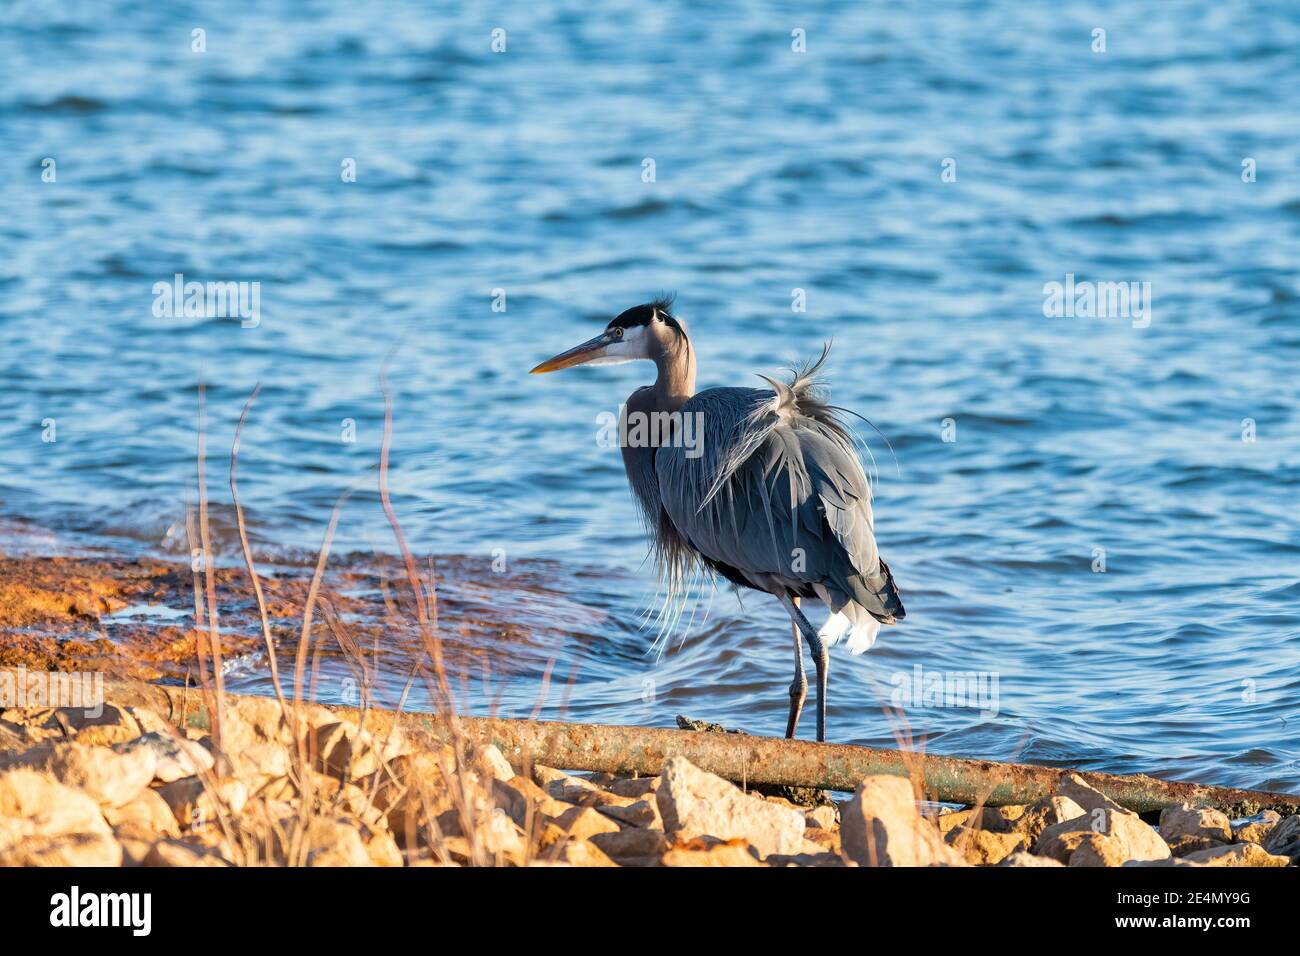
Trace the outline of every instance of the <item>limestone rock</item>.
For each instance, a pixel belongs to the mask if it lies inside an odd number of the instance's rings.
[[[1267,809],[1250,817],[1232,823],[1233,841],[1239,843],[1248,842],[1262,845],[1271,832],[1275,828],[1282,818],[1275,810]]]
[[[516,775],[507,781],[494,781],[492,791],[496,804],[504,810],[517,825],[524,828],[530,813],[534,821],[539,817],[560,818],[575,806],[556,799],[531,780],[522,775]]]
[[[117,808],[105,808],[104,816],[109,825],[116,828],[126,823],[136,824],[155,836],[179,836],[179,827],[175,816],[165,800],[153,789],[145,789],[134,800]]]
[[[150,867],[227,867],[234,865],[216,850],[185,841],[167,838],[155,842],[144,861],[144,865]]]
[[[390,761],[387,769],[376,778],[379,783],[373,805],[386,816],[387,826],[401,845],[411,847],[427,820],[435,818],[457,806],[459,792],[452,786],[455,782],[455,752],[451,747],[399,756]],[[477,785],[475,780],[470,780],[471,790]]]
[[[1005,833],[986,830],[973,830],[967,827],[958,827],[949,831],[944,841],[957,850],[970,865],[991,865],[999,862],[1014,852],[1023,849],[1028,845],[1024,835],[1016,832]]]
[[[695,837],[710,836],[723,840],[740,839],[748,841],[762,855],[799,853],[803,845],[804,818],[801,812],[774,804],[744,793],[728,781],[698,769],[683,757],[673,757],[664,768],[656,795],[656,801],[666,832],[687,840]]]
[[[4,720],[0,718],[0,752],[9,752],[25,749],[31,742],[24,731],[27,729]]]
[[[95,800],[83,793],[60,783],[47,774],[24,768],[0,773],[0,847],[28,836],[50,836],[80,832],[109,836],[111,832]]]
[[[584,841],[570,841],[562,846],[552,862],[566,864],[571,866],[598,867],[610,867],[618,865],[595,844]]]
[[[47,741],[18,754],[0,754],[0,769],[11,767],[25,767],[46,772],[65,785],[81,790],[104,806],[119,806],[132,800],[154,779],[155,757],[146,749],[125,749],[90,746],[75,742]]]
[[[1041,856],[1022,851],[1018,851],[1009,855],[995,866],[1000,867],[1062,867],[1063,865],[1058,861],[1049,857]]]
[[[226,753],[237,753],[255,744],[271,742],[286,746],[294,744],[293,730],[285,720],[278,701],[270,698],[248,697],[228,698],[221,720],[222,746]]]
[[[805,811],[805,827],[830,831],[838,827],[838,816],[835,806],[822,805]]]
[[[173,735],[177,733],[176,728],[169,722],[152,710],[141,707],[127,707],[127,711],[135,721],[142,733],[158,733],[166,735]]]
[[[614,807],[628,807],[640,801],[610,792],[597,786],[590,781],[542,766],[536,766],[534,770],[534,779],[554,798],[572,804],[599,808]]]
[[[247,801],[235,821],[240,835],[238,857],[224,841],[224,834],[219,826],[206,827],[189,835],[188,839],[192,842],[216,849],[242,866],[271,865],[275,866],[298,865],[304,861],[301,854],[290,859],[291,852],[300,854],[305,851],[299,840],[302,828],[299,803],[255,797]]]
[[[1226,845],[1190,853],[1182,857],[1156,861],[1133,861],[1124,865],[1131,866],[1222,867],[1283,867],[1289,865],[1290,860],[1287,856],[1273,855],[1252,842]]]
[[[182,840],[204,848],[214,850],[227,860],[238,864],[244,861],[245,856],[249,857],[248,862],[252,862],[255,857],[245,853],[242,846],[238,852],[227,838],[225,831],[219,824],[204,824],[191,829],[188,833],[182,833]],[[237,818],[231,820],[232,829],[244,830],[242,812]]]
[[[0,716],[0,744],[4,744],[0,750],[7,751],[21,750],[36,744],[63,738],[63,730],[56,725],[50,726],[31,725],[13,722]]]
[[[337,778],[350,780],[371,775],[380,769],[381,755],[370,735],[349,721],[335,721],[315,728],[309,732],[308,750],[317,754],[316,768]],[[397,753],[382,754],[384,761],[397,757]]]
[[[211,790],[200,777],[187,777],[164,785],[156,790],[157,794],[165,801],[180,825],[184,828],[213,825],[218,822],[221,813],[239,815],[248,799],[247,787],[240,781],[233,779],[218,780]]]
[[[495,745],[479,745],[475,750],[473,756],[473,761],[476,767],[483,769],[488,778],[500,781],[509,781],[516,775],[508,760]]]
[[[328,782],[328,786],[318,788],[316,795],[316,806],[334,806],[359,819],[369,826],[387,828],[387,814],[374,806],[369,794],[369,790],[350,783],[341,785],[331,778],[321,776],[320,780]]]
[[[906,866],[963,865],[962,857],[944,842],[936,826],[921,817],[916,807],[911,781],[903,777],[883,775],[867,776],[858,787],[853,799],[841,806],[841,837],[845,854],[858,866]]]
[[[329,818],[319,817],[310,821],[307,830],[308,853],[307,862],[308,867],[362,867],[374,865],[363,838],[359,822],[346,818]]]
[[[129,820],[113,827],[113,834],[121,850],[121,865],[135,867],[143,866],[159,835],[143,824]]]
[[[575,780],[580,783],[595,788],[589,782],[572,776],[562,771],[540,764],[534,764],[532,768],[532,777],[537,784],[549,790],[553,783],[564,783]]]
[[[593,808],[572,807],[555,820],[557,826],[572,839],[584,841],[599,833],[619,832],[619,825]]]
[[[288,776],[292,768],[293,758],[289,748],[279,744],[269,743],[255,744],[241,751],[229,754],[233,775],[244,781],[252,788],[259,788],[272,780]]]
[[[993,832],[1004,833],[1022,829],[1021,825],[1026,814],[1030,810],[1030,805],[1020,804],[1012,804],[1000,806],[983,806],[979,819],[979,828]]]
[[[21,768],[0,773],[0,866],[119,866],[122,858],[121,851],[96,801],[86,794],[56,781],[50,774]]]
[[[281,776],[269,780],[253,791],[253,795],[263,800],[284,801],[290,801],[298,799],[300,792],[294,780],[287,776]],[[238,779],[244,782],[254,778],[244,775],[238,775]]]
[[[845,866],[843,859],[838,852],[807,853],[792,855],[774,855],[767,858],[763,861],[772,867],[794,867],[841,868]]]
[[[127,742],[139,736],[141,729],[135,719],[124,709],[105,703],[98,714],[91,714],[77,708],[61,708],[59,712],[77,742],[90,746],[109,746]]]
[[[1024,830],[1024,817],[1031,805],[982,806],[978,810],[974,808],[941,811],[936,821],[941,833],[947,838],[950,831],[959,826],[965,826],[972,830],[985,830],[998,833],[1008,833],[1014,830]]]
[[[1047,827],[1038,838],[1032,852],[1074,866],[1119,866],[1130,860],[1157,860],[1170,858],[1170,850],[1154,829],[1135,815],[1122,810],[1114,811],[1098,803],[1094,810],[1081,817]],[[1072,857],[1086,845],[1086,849],[1076,862]]]
[[[1055,804],[1050,814],[1067,818],[1044,826],[1034,843],[1033,852],[1072,866],[1121,866],[1132,860],[1161,860],[1170,858],[1169,847],[1154,829],[1090,785],[1076,773],[1061,776],[1055,798],[1065,798],[1068,802]],[[1084,811],[1080,816],[1071,816],[1076,808]],[[1027,810],[1026,819],[1033,815]]]
[[[974,815],[973,808],[957,809],[939,812],[936,823],[941,834],[946,837],[953,829],[966,825]]]
[[[47,731],[51,731],[58,736],[63,736],[64,729],[56,718],[56,709],[42,706],[8,708],[0,713],[0,719],[11,725],[29,728],[39,728]]]
[[[816,827],[810,827],[805,830],[805,843],[813,844],[822,850],[839,856],[842,849],[842,840],[838,826],[832,830],[826,830]]]
[[[602,814],[632,826],[650,829],[664,830],[663,821],[657,803],[657,799],[653,797],[637,801],[625,806],[613,804],[598,805],[596,809]]]
[[[143,748],[151,751],[155,760],[154,779],[166,783],[213,769],[214,761],[212,754],[199,743],[171,734],[147,732],[121,748],[124,753]]]
[[[440,814],[436,819],[432,838],[436,844],[439,840],[452,846],[455,855],[459,855],[461,844],[456,841],[464,840],[466,859],[476,853],[479,859],[500,857],[508,862],[521,863],[527,849],[523,832],[502,809],[493,807],[483,795],[478,795],[471,807],[453,809]],[[422,828],[417,835],[423,840],[430,839],[428,831]]]
[[[480,845],[489,853],[517,865],[521,864],[527,852],[527,842],[521,829],[500,808],[490,811],[488,816],[479,818],[478,833]]]
[[[1227,843],[1232,841],[1231,825],[1228,817],[1217,809],[1193,807],[1185,802],[1180,808],[1166,807],[1160,812],[1159,825],[1160,835],[1170,844],[1182,837],[1202,838]]]
[[[1077,773],[1062,774],[1057,786],[1056,795],[1068,797],[1087,813],[1100,809],[1121,813],[1129,812],[1107,797],[1085,781]]]
[[[662,857],[660,865],[667,867],[757,867],[763,865],[757,857],[758,851],[750,846],[744,839],[716,840],[701,837],[675,844]]]
[[[1270,832],[1262,845],[1264,850],[1271,854],[1289,857],[1293,863],[1300,865],[1300,813],[1283,818]]]
[[[81,832],[44,836],[32,836],[0,849],[0,867],[116,867],[122,864],[122,848],[111,835]]]
[[[402,855],[392,835],[384,829],[372,828],[363,824],[360,830],[361,837],[371,864],[377,867],[401,867],[403,863]]]
[[[1051,795],[1040,799],[1024,807],[1024,812],[1012,820],[1012,830],[1024,836],[1027,847],[1032,847],[1046,827],[1084,816],[1086,812],[1083,807],[1069,797],[1061,795]]]
[[[660,858],[668,849],[669,843],[665,834],[661,831],[632,828],[613,832],[593,835],[590,841],[617,863],[624,866],[657,866]]]
[[[1219,847],[1195,852],[1182,857],[1179,862],[1204,866],[1235,867],[1279,867],[1289,865],[1290,859],[1283,855],[1273,855],[1252,842]]]
[[[1129,851],[1121,841],[1090,833],[1084,836],[1068,859],[1068,867],[1122,867],[1130,860]]]
[[[83,708],[70,707],[58,708],[55,713],[55,719],[64,726],[67,733],[74,735],[92,727],[119,728],[128,735],[127,739],[141,734],[140,726],[128,710],[109,703],[104,703],[95,714]]]
[[[618,778],[611,782],[606,788],[610,792],[620,796],[631,798],[637,800],[653,795],[658,786],[660,778],[656,777]]]
[[[1167,840],[1172,856],[1181,857],[1198,851],[1220,847],[1226,845],[1223,841],[1201,836],[1182,835],[1172,840]]]

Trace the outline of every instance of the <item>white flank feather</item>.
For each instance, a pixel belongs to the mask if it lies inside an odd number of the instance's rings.
[[[881,626],[879,622],[863,609],[851,604],[858,612],[858,617],[849,636],[847,644],[848,650],[855,655],[860,654],[870,649],[874,645]]]
[[[853,622],[843,613],[837,612],[831,614],[819,631],[819,636],[830,645],[836,644],[853,627]]]

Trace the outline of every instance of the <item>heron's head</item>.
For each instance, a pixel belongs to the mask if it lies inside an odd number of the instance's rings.
[[[659,361],[690,345],[685,328],[672,313],[673,300],[671,296],[662,296],[654,301],[628,309],[612,320],[600,334],[543,362],[531,370],[533,374],[545,373],[584,364],[603,365],[616,364],[642,359]]]

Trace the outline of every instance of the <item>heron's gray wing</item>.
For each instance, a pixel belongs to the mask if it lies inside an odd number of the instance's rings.
[[[843,428],[804,396],[757,389],[719,388],[700,392],[681,408],[700,440],[694,445],[678,441],[657,451],[655,466],[663,508],[682,536],[724,575],[764,589],[772,579],[798,594],[815,595],[819,586],[829,594],[833,611],[852,600],[881,621],[904,616],[887,567],[879,559],[873,531],[869,484],[853,447]]]

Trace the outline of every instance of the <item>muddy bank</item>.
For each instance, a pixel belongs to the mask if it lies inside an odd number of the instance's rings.
[[[196,681],[204,609],[195,607],[195,594],[202,596],[206,582],[186,564],[154,558],[0,555],[0,667],[66,671],[98,671],[110,676],[175,682]],[[488,667],[496,678],[538,678],[560,648],[601,624],[601,612],[572,605],[564,592],[565,582],[547,566],[519,566],[498,574],[487,559],[452,557],[438,559],[438,627],[447,667],[478,677]],[[415,623],[415,605],[400,560],[386,555],[346,554],[331,557],[315,601],[310,676],[338,695],[337,684],[344,676],[365,684],[376,705],[395,707],[414,663],[427,656]],[[259,611],[246,569],[231,565],[212,569],[223,656],[230,672],[265,675],[267,663]],[[281,556],[259,568],[269,626],[281,667],[292,661],[300,639],[316,555]],[[547,620],[537,621],[539,607],[548,609]]]
[[[196,631],[192,628],[194,581],[189,569],[150,560],[108,560],[57,556],[53,557],[0,557],[0,666],[36,670],[91,671],[150,680],[164,677],[183,678],[197,658]],[[176,617],[184,620],[187,603],[190,612],[184,624],[146,623],[123,612],[137,606],[176,609]],[[256,644],[233,631],[228,637],[233,654],[252,652]],[[216,574],[223,591],[231,591],[236,574],[226,569]]]

